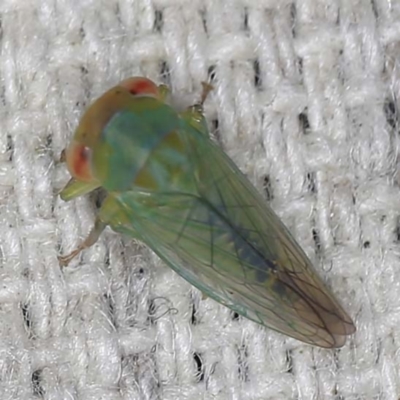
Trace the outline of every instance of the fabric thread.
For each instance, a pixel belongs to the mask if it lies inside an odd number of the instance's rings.
[[[280,0],[64,0],[1,0],[0,5],[0,227],[0,399],[214,400],[286,400],[290,399],[397,400],[400,396],[400,258],[399,235],[400,195],[398,165],[399,138],[400,38],[400,0]],[[65,204],[57,195],[70,176],[59,158],[88,103],[119,81],[133,75],[143,75],[171,86],[175,102],[187,107],[198,99],[202,82],[211,79],[215,88],[206,103],[206,116],[214,137],[278,212],[357,325],[357,332],[339,352],[311,347],[240,318],[232,318],[230,311],[206,298],[167,267],[144,245],[106,230],[99,242],[62,270],[56,257],[74,249],[91,229],[96,214],[95,199],[90,195]]]

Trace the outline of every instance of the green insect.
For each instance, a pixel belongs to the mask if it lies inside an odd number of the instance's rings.
[[[201,107],[211,86],[205,84],[201,102],[179,113],[166,103],[168,89],[145,78],[134,77],[124,81],[104,94],[91,105],[84,115],[65,154],[66,161],[72,178],[61,193],[61,198],[67,201],[101,187],[107,193],[91,232],[84,242],[72,253],[59,259],[64,266],[82,250],[94,244],[108,224],[113,230],[144,242],[164,261],[181,276],[208,296],[243,316],[260,324],[312,345],[329,348],[343,346],[347,336],[355,332],[354,324],[315,272],[309,260],[283,224],[248,180],[222,150],[210,139]]]

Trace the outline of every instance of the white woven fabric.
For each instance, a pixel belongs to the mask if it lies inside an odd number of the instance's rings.
[[[0,399],[125,399],[156,400],[398,399],[400,395],[400,198],[398,164],[399,139],[400,39],[400,0],[103,0],[0,0],[0,171]],[[66,269],[61,270],[56,256],[71,251],[91,229],[96,210],[90,196],[65,204],[56,195],[69,178],[65,166],[57,161],[88,103],[118,81],[132,75],[142,75],[171,84],[175,98],[188,106],[200,94],[200,82],[212,75],[215,88],[206,105],[207,118],[219,142],[261,191],[268,189],[272,207],[280,214],[356,323],[358,331],[339,352],[314,348],[241,319],[233,321],[229,311],[201,295],[163,264],[143,245],[106,230],[100,241]]]

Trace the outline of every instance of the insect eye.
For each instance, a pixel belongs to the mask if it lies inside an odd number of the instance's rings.
[[[73,141],[70,145],[67,150],[66,157],[66,161],[70,172],[73,177],[79,181],[88,182],[92,181],[93,179],[91,171],[91,160],[92,150],[88,147],[77,142]]]
[[[132,95],[137,96],[146,96],[159,97],[159,92],[158,87],[155,83],[150,80],[146,78],[140,77],[132,77],[121,82],[119,85],[123,87],[129,91]]]

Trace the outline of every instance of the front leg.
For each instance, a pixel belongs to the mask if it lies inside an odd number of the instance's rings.
[[[170,93],[170,90],[168,86],[164,84],[160,84],[159,86],[158,84],[159,97],[162,102],[165,102]]]
[[[207,126],[205,118],[203,114],[203,105],[209,93],[213,90],[213,86],[205,82],[202,82],[203,89],[201,97],[199,102],[191,106],[179,115],[197,130],[203,134],[209,137],[209,132]]]
[[[90,247],[95,244],[106,227],[107,225],[98,218],[97,218],[94,226],[85,240],[74,250],[69,254],[65,256],[59,256],[58,258],[60,266],[64,267],[68,265],[72,259],[76,257],[82,251]]]
[[[119,204],[114,197],[108,195],[103,202],[100,208],[99,213],[95,221],[94,226],[85,240],[74,250],[70,254],[63,256],[58,257],[61,266],[67,266],[73,258],[74,258],[78,255],[84,250],[90,247],[96,243],[107,225],[116,226],[124,223],[124,215],[120,208]]]

